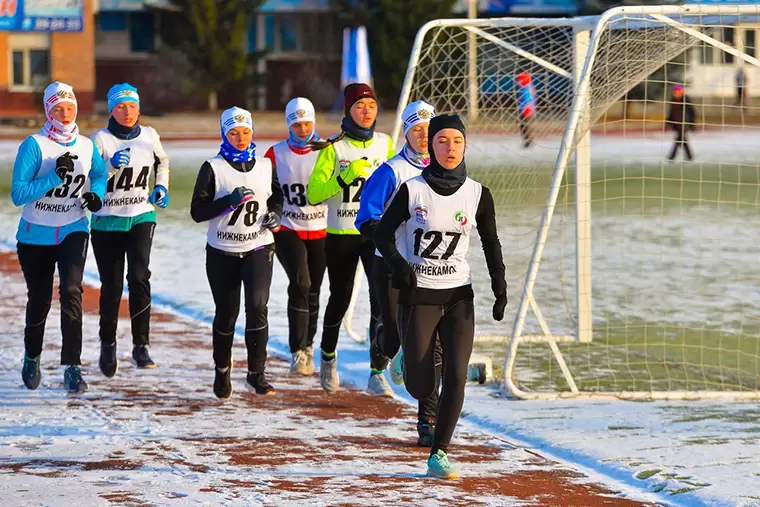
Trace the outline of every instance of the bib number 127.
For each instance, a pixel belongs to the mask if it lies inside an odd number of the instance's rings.
[[[454,254],[462,233],[456,232],[448,232],[442,233],[441,231],[431,230],[425,231],[418,227],[414,232],[414,255],[424,259],[439,260],[437,259],[445,260],[450,258]],[[451,239],[444,252],[440,257],[433,252],[444,242],[444,236]],[[425,249],[422,249],[422,243],[423,239],[430,242],[426,244]]]

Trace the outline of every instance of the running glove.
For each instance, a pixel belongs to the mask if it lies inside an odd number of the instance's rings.
[[[162,185],[157,185],[149,197],[149,203],[154,204],[162,208],[167,208],[170,198],[167,189]]]
[[[251,189],[244,187],[237,187],[227,196],[229,204],[234,208],[236,208],[242,204],[254,198],[254,193]]]
[[[281,224],[281,216],[274,211],[270,211],[263,217],[262,227],[269,229],[273,232],[277,232],[280,228]]]
[[[405,259],[401,258],[392,263],[392,287],[403,290],[408,289],[415,289],[417,286],[417,278],[414,271]]]
[[[78,155],[73,155],[69,152],[64,153],[64,154],[57,158],[56,163],[55,174],[63,180],[66,174],[74,171],[74,160],[78,159]]]
[[[507,294],[505,293],[496,298],[493,308],[493,316],[494,320],[498,321],[502,321],[504,317],[505,311],[508,301]]]
[[[345,185],[351,185],[357,178],[365,178],[368,173],[368,169],[372,167],[372,166],[365,156],[350,163],[349,167],[340,173],[339,177]]]
[[[99,211],[102,207],[102,202],[100,198],[96,194],[92,192],[87,192],[82,195],[82,209],[87,209],[93,212]]]
[[[114,153],[110,160],[111,165],[115,168],[126,166],[130,161],[130,149],[129,147],[118,151]]]

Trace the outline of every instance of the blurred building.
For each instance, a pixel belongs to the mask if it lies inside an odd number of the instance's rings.
[[[331,6],[330,0],[266,0],[253,19],[249,32],[249,51],[263,52],[264,56],[259,62],[259,72],[264,75],[265,84],[259,92],[254,105],[257,109],[282,109],[293,96],[305,96],[310,98],[317,108],[330,108],[340,92],[342,41],[342,26]]]
[[[0,118],[37,115],[42,113],[42,91],[52,81],[59,80],[74,86],[81,113],[88,114],[93,111],[95,91],[93,0],[69,0],[65,2],[44,2],[32,0],[0,0]]]

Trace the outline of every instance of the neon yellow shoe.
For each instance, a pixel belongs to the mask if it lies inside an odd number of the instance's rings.
[[[428,465],[427,476],[451,480],[459,478],[459,474],[453,467],[449,461],[446,453],[439,449],[436,453],[430,456],[427,463]]]

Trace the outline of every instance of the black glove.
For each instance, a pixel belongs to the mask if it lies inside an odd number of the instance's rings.
[[[230,205],[234,208],[236,208],[242,204],[254,198],[254,193],[251,189],[244,187],[236,187],[227,197]]]
[[[392,287],[399,289],[415,289],[417,286],[417,277],[412,267],[402,258],[392,263]]]
[[[88,209],[93,212],[99,211],[102,207],[102,201],[97,195],[92,192],[87,192],[82,195],[82,209]]]
[[[74,172],[74,160],[78,159],[78,155],[73,155],[69,152],[64,153],[64,154],[57,158],[56,163],[55,173],[63,180],[65,179],[65,175],[70,172]]]
[[[281,216],[275,212],[270,211],[263,217],[262,227],[269,229],[273,232],[277,232],[281,225]]]
[[[494,320],[498,321],[502,321],[504,317],[505,309],[507,305],[508,301],[507,294],[505,293],[496,298],[493,308],[493,316]]]

